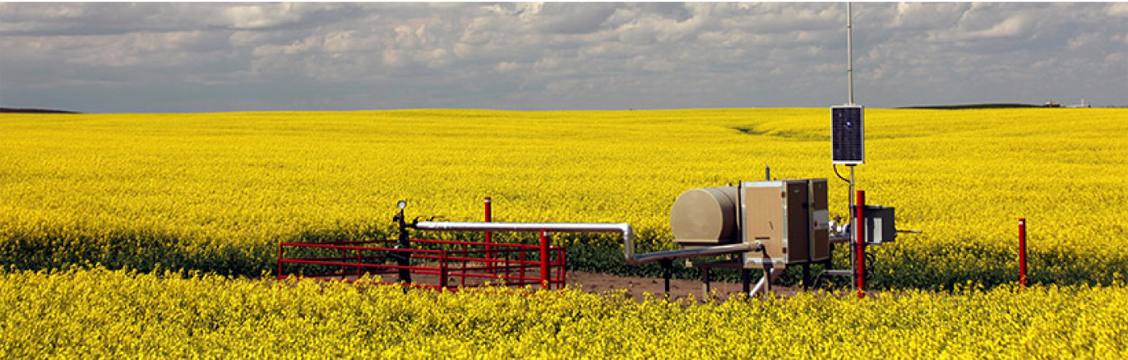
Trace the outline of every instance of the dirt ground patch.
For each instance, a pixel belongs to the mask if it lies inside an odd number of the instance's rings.
[[[565,283],[570,287],[587,293],[606,294],[614,294],[622,292],[634,299],[643,300],[648,293],[655,297],[664,297],[664,280],[660,278],[618,276],[602,273],[571,271],[566,273]],[[691,295],[699,302],[705,302],[710,292],[719,301],[724,301],[731,297],[736,296],[742,293],[742,284],[738,283],[715,281],[711,282],[709,293],[705,289],[704,284],[698,280],[670,279],[670,300],[684,299]],[[789,297],[801,292],[802,288],[779,286],[774,286],[770,289],[777,297]],[[412,274],[413,283],[424,284],[438,284],[438,277],[433,275]],[[356,276],[348,275],[342,277],[326,277],[323,279],[346,280],[356,280]],[[469,279],[465,284],[480,284],[486,279]],[[385,275],[384,281],[395,281],[396,274]],[[448,285],[458,285],[459,279],[454,277],[448,280]],[[758,279],[754,278],[750,285],[754,285]]]
[[[566,281],[569,286],[580,289],[585,292],[605,294],[625,290],[627,294],[636,299],[643,299],[647,292],[659,297],[664,295],[664,280],[660,278],[626,277],[600,273],[580,272],[568,272]],[[707,294],[701,281],[697,280],[691,280],[671,279],[670,284],[670,299],[680,299],[685,298],[692,294],[697,301],[704,301]],[[723,301],[742,292],[742,284],[738,283],[712,281],[710,285],[710,290],[718,300]],[[788,297],[796,294],[801,289],[779,286],[773,286],[772,291],[778,296]],[[758,280],[754,279],[752,285]]]

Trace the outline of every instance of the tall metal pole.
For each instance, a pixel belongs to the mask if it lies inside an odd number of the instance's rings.
[[[853,82],[854,82],[853,69],[852,34],[852,3],[847,1],[847,45],[848,65],[847,69],[848,77],[848,105],[855,105]],[[854,213],[855,177],[855,168],[854,164],[849,164],[850,172],[850,177],[848,199],[852,217],[851,222],[851,236],[854,237],[859,219],[853,217]],[[854,246],[850,246],[850,260],[851,270],[856,270],[857,265],[855,260],[856,256]]]
[[[853,82],[854,78],[853,73],[852,36],[852,3],[847,2],[847,30],[848,36],[847,40],[848,54],[848,101],[849,99],[848,105],[855,105],[854,97]]]

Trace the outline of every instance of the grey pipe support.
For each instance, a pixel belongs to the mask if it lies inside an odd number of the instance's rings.
[[[672,260],[677,259],[691,258],[718,255],[751,251],[755,248],[754,244],[743,243],[736,244],[696,248],[675,250],[634,255],[627,258],[627,262],[631,265],[638,265],[668,259]]]
[[[765,271],[764,275],[757,283],[750,292],[749,297],[753,296],[757,293],[762,291],[766,291],[766,286],[768,282],[773,282],[779,278],[783,274],[785,269],[772,268],[768,271]]]

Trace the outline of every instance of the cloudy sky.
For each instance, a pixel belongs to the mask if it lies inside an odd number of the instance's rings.
[[[264,110],[341,110],[409,108],[588,109],[830,106],[847,102],[845,5],[841,3],[579,3],[233,4],[1,3],[0,8],[0,106],[49,108],[91,112],[182,112]],[[1096,106],[1128,104],[1128,3],[910,3],[863,3],[854,5],[856,102],[871,107],[998,102],[1075,104],[1083,98]]]

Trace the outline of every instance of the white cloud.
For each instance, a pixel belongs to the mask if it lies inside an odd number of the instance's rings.
[[[532,5],[528,7],[522,19],[539,31],[552,34],[586,34],[599,31],[601,26],[616,9],[616,5],[608,3],[564,3],[555,2]]]
[[[1032,27],[1032,22],[1028,15],[1023,14],[1019,14],[1008,18],[996,24],[989,29],[967,33],[966,36],[972,38],[995,38],[1020,37],[1028,34]]]
[[[518,71],[525,67],[521,64],[510,62],[501,62],[496,65],[495,70],[499,73],[508,73]]]
[[[1122,17],[1120,18],[1128,17],[1128,3],[1121,2],[1117,2],[1108,5],[1108,6],[1104,12],[1109,15],[1115,17]]]
[[[214,20],[221,20],[216,24],[237,28],[250,29],[276,26],[295,21],[300,18],[300,14],[292,3],[285,4],[269,4],[241,5],[224,8]]]
[[[48,91],[65,89],[69,95],[95,94],[106,86],[127,86],[159,93],[180,94],[179,84],[194,84],[213,91],[197,91],[202,98],[153,103],[151,108],[134,109],[137,103],[126,99],[87,111],[176,110],[206,105],[211,110],[238,110],[241,104],[262,107],[292,108],[296,92],[305,106],[336,106],[346,108],[399,107],[604,108],[767,106],[818,106],[841,103],[844,84],[844,5],[812,3],[667,3],[335,4],[313,3],[287,4],[42,4],[0,3],[0,89],[6,106],[73,106],[34,103]],[[873,107],[945,102],[978,102],[981,98],[1010,96],[1006,101],[1038,102],[1065,97],[1108,98],[1107,103],[1128,103],[1124,21],[1128,8],[1125,4],[855,3],[856,76],[860,99]],[[235,87],[248,99],[207,98]]]

